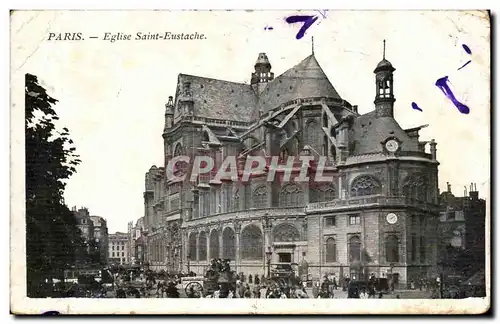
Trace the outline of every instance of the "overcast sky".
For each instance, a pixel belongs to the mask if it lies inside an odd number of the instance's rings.
[[[342,98],[359,107],[360,114],[373,110],[375,87],[373,70],[382,57],[382,40],[387,39],[386,57],[395,66],[395,117],[404,129],[429,123],[421,132],[421,140],[435,139],[438,143],[439,183],[441,191],[446,190],[446,181],[451,182],[454,194],[462,195],[465,185],[475,181],[482,197],[488,197],[490,168],[490,71],[489,21],[482,12],[462,13],[450,11],[416,12],[328,11],[325,18],[315,11],[304,11],[299,14],[316,14],[320,17],[301,40],[294,38],[301,24],[288,25],[283,18],[300,12],[261,11],[245,12],[214,11],[210,12],[136,12],[128,11],[76,12],[15,12],[12,18],[12,68],[14,72],[35,74],[53,97],[59,100],[56,109],[60,117],[60,125],[68,127],[82,161],[77,173],[70,179],[65,194],[68,206],[87,206],[92,214],[107,218],[110,232],[127,230],[127,222],[143,216],[144,173],[153,165],[162,166],[164,106],[169,96],[175,94],[177,74],[184,73],[238,82],[248,82],[259,52],[266,52],[276,77],[311,54],[311,36],[314,36],[315,54],[321,66]],[[102,40],[105,32],[132,34],[139,32],[165,33],[204,33],[208,39],[185,41],[119,41],[112,43]],[[470,107],[470,115],[461,114],[434,84],[437,79],[448,75],[455,96]],[[49,33],[82,32],[84,41],[46,41]],[[472,56],[463,51],[462,44],[466,44],[472,51]],[[424,112],[411,109],[414,100]],[[473,61],[461,70],[456,70],[469,60]],[[24,127],[24,121],[20,120],[14,127]],[[101,39],[88,39],[96,35]]]

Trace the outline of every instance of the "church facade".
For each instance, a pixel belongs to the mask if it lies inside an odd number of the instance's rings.
[[[151,268],[173,271],[192,271],[201,274],[211,258],[229,258],[232,268],[247,275],[267,275],[268,265],[287,264],[298,265],[303,279],[316,280],[326,276],[363,278],[374,272],[378,277],[391,276],[401,285],[423,276],[434,276],[436,269],[438,206],[438,166],[435,141],[419,141],[419,131],[422,127],[402,129],[394,117],[394,66],[384,58],[374,69],[374,111],[359,115],[357,107],[341,97],[330,82],[313,54],[275,78],[267,54],[260,53],[249,85],[183,74],[178,75],[177,89],[166,105],[164,131],[164,166],[154,166],[146,173],[144,199],[145,212],[144,216],[146,256]],[[227,156],[236,156],[240,165],[248,156],[279,157],[285,164],[289,157],[312,156],[316,160],[326,158],[322,174],[332,178],[331,182],[316,182],[312,176],[308,182],[282,181],[285,171],[297,176],[302,166],[294,162],[269,182],[266,170],[244,181],[217,181],[212,173],[199,175],[194,181],[168,178],[165,167],[172,158],[182,155],[191,157],[202,155],[211,156],[218,167]],[[177,164],[176,173],[189,173],[189,163]],[[313,175],[318,164],[311,163],[307,171]]]

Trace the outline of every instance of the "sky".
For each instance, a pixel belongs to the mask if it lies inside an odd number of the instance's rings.
[[[439,188],[446,191],[446,182],[450,182],[455,195],[462,195],[465,185],[475,181],[481,197],[488,198],[490,180],[490,30],[488,17],[482,12],[428,11],[328,11],[322,14],[313,10],[300,11],[73,11],[15,12],[11,18],[11,68],[15,75],[35,74],[53,97],[59,100],[55,108],[60,118],[59,126],[68,128],[82,162],[66,185],[65,200],[68,206],[87,207],[92,215],[98,215],[107,219],[109,232],[126,231],[128,221],[135,221],[144,215],[143,193],[145,172],[153,165],[161,166],[163,162],[163,142],[164,106],[170,95],[175,95],[177,75],[183,73],[238,82],[249,82],[258,53],[266,52],[276,77],[311,54],[311,36],[313,36],[315,56],[338,93],[363,113],[373,110],[375,87],[373,70],[382,57],[382,40],[386,39],[386,58],[394,65],[395,117],[404,129],[429,123],[421,132],[421,140],[436,139],[439,165]],[[105,32],[129,34],[167,32],[176,33],[204,33],[207,39],[182,41],[162,40],[109,42],[102,39]],[[462,114],[435,84],[436,80],[447,75],[455,97],[470,108],[470,114]],[[301,40],[295,39],[301,24],[287,24],[284,19],[295,14],[320,16]],[[73,33],[81,32],[85,39],[81,41],[48,41],[48,33]],[[11,127],[24,127],[24,120],[20,119]],[[411,102],[416,102],[422,111],[412,109]],[[466,53],[461,44],[467,44],[472,54]],[[458,71],[469,59],[470,64]]]

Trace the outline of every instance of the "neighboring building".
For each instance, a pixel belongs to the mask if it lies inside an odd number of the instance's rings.
[[[384,58],[376,67],[373,89],[358,89],[375,93],[374,110],[361,116],[357,108],[342,98],[330,82],[313,54],[275,79],[267,55],[261,52],[258,57],[250,85],[183,74],[179,74],[175,96],[166,103],[164,138],[164,165],[177,156],[211,155],[216,161],[216,168],[229,156],[238,156],[239,167],[250,154],[267,158],[305,155],[314,156],[317,163],[320,156],[327,156],[324,176],[333,176],[332,183],[280,183],[281,174],[272,182],[267,182],[266,172],[245,182],[213,181],[213,175],[202,175],[193,183],[166,179],[165,167],[152,166],[145,176],[144,217],[146,256],[151,268],[173,271],[193,271],[201,274],[211,258],[230,258],[233,270],[253,275],[266,273],[266,253],[270,255],[272,263],[308,263],[309,279],[317,280],[327,274],[335,274],[337,278],[348,276],[359,278],[373,272],[379,276],[393,276],[398,284],[403,284],[415,277],[436,276],[436,232],[438,220],[438,165],[435,141],[423,142],[419,140],[419,127],[403,130],[394,118],[393,65]],[[292,178],[300,172],[301,162],[297,160],[292,169]],[[177,164],[176,175],[182,175],[186,170],[186,165]],[[316,166],[313,162],[310,171],[314,172]],[[431,153],[425,152],[428,143]]]
[[[451,190],[451,185],[447,182],[447,191],[440,194],[440,201],[441,207],[439,228],[438,230],[440,239],[439,250],[439,261],[447,260],[449,252],[446,248],[449,246],[463,250],[473,258],[472,267],[471,271],[484,271],[486,251],[485,246],[485,239],[486,231],[485,227],[486,215],[486,203],[484,199],[479,199],[479,194],[476,188],[476,184],[471,184],[467,194],[467,187],[464,188],[464,193],[463,197],[455,197]]]
[[[103,217],[97,216],[90,216],[91,220],[93,221],[94,229],[94,236],[99,252],[99,263],[103,265],[108,264],[108,234],[107,221]]]
[[[129,251],[129,242],[127,233],[118,232],[113,234],[109,234],[109,240],[108,261],[109,265],[127,265],[130,263],[129,256],[130,258]]]
[[[142,217],[140,218],[139,218],[134,227],[133,221],[129,222],[128,225],[129,250],[130,259],[130,263],[135,265],[137,260],[140,264],[143,257],[139,258],[138,259],[137,252],[136,241],[142,236],[142,232],[144,228],[143,223],[143,217]]]
[[[81,254],[79,251],[77,256],[76,254],[75,260],[76,264],[87,264],[92,262],[92,255],[94,251],[94,238],[95,233],[94,228],[94,224],[87,208],[82,207],[77,210],[76,206],[71,209],[73,214],[77,220],[77,226],[81,232],[82,237],[86,246],[86,253],[82,251]]]

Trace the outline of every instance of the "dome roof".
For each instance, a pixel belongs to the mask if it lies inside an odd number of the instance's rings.
[[[380,71],[387,70],[392,72],[396,70],[395,69],[389,61],[384,58],[383,60],[379,62],[375,70],[374,69],[374,73],[376,73]]]

